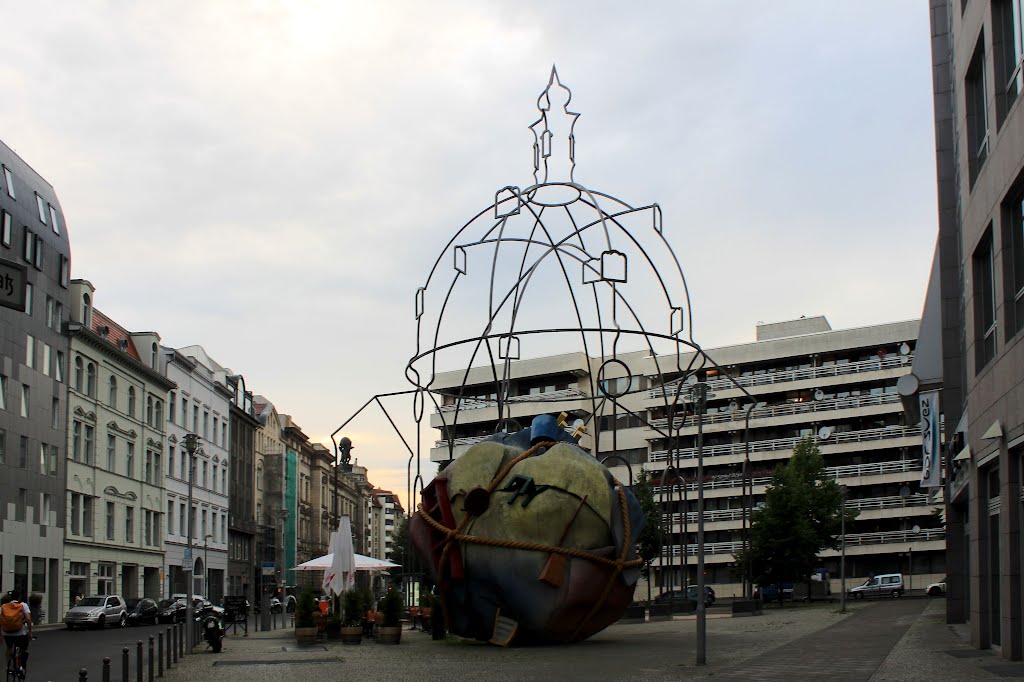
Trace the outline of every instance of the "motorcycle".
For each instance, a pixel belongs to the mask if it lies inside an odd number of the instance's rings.
[[[225,628],[223,620],[219,614],[213,612],[209,612],[196,618],[197,623],[200,623],[200,627],[203,633],[203,638],[214,653],[220,653],[222,646],[222,641],[225,635]]]

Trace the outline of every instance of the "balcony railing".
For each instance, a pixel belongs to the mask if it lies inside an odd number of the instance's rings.
[[[858,546],[888,544],[904,545],[909,542],[940,540],[945,538],[945,530],[941,528],[919,530],[916,534],[913,530],[849,534],[845,536],[847,546]],[[742,549],[743,544],[740,540],[730,542],[705,543],[705,554],[732,554]],[[679,556],[683,554],[684,546],[674,545],[670,549],[669,556]],[[693,557],[697,554],[697,544],[685,545],[686,554]]]
[[[853,374],[897,368],[911,365],[913,354],[904,356],[890,356],[880,359],[874,359],[837,365],[777,371],[738,377],[731,379],[714,379],[707,382],[709,391],[723,391],[736,386],[750,387],[829,377],[845,376]],[[663,400],[667,397],[670,402],[674,399],[674,392],[679,383],[676,381],[648,390],[647,398]]]
[[[928,496],[923,494],[915,494],[905,498],[894,496],[847,500],[846,508],[861,510],[893,508],[903,508],[929,505]],[[706,510],[704,514],[705,522],[736,521],[742,520],[745,509],[740,508],[719,510]],[[683,522],[683,513],[662,514],[663,523],[680,526]],[[698,519],[698,512],[689,512],[685,515],[687,523],[696,523]]]
[[[826,476],[837,479],[889,473],[920,472],[921,462],[915,459],[910,459],[831,467],[826,467],[824,471]],[[738,488],[742,486],[743,480],[742,474],[734,474],[705,481],[705,490],[713,489]],[[755,476],[750,479],[751,486],[764,486],[771,483],[772,476]],[[670,492],[674,486],[653,486],[655,494],[659,494]],[[694,480],[685,485],[687,490],[696,490],[697,485]],[[674,487],[681,491],[684,485],[680,484]]]
[[[450,443],[454,446],[469,445],[481,442],[491,437],[495,434],[489,434],[477,436],[456,438]],[[434,448],[449,447],[450,440],[436,440]],[[571,433],[573,429],[565,428],[566,433]]]
[[[514,403],[551,402],[583,398],[587,396],[577,389],[565,389],[557,391],[508,397],[503,401],[507,404]],[[459,402],[442,406],[434,411],[441,413],[455,412],[456,408],[463,411],[497,406],[497,400],[490,398],[479,398],[465,397]]]
[[[921,432],[920,424],[911,426],[895,426],[831,434],[827,439],[820,439],[816,434],[810,437],[814,442],[820,446],[842,443],[874,441],[887,439],[919,436]],[[769,452],[783,450],[792,450],[801,439],[799,436],[786,438],[749,442],[750,454],[757,452]],[[702,449],[704,457],[741,454],[745,452],[744,442],[707,446]],[[670,452],[666,450],[651,451],[650,462],[666,461],[670,459]],[[692,459],[697,457],[697,448],[684,448],[677,451],[679,459]]]
[[[899,403],[899,394],[890,393],[888,394],[857,396],[853,397],[785,404],[753,409],[750,414],[751,420],[809,413],[813,413]],[[738,409],[729,413],[705,414],[703,421],[706,425],[734,421],[744,422],[746,416],[745,409]],[[673,420],[676,428],[696,425],[696,416],[691,414],[684,418],[678,417]],[[651,426],[657,428],[668,428],[668,417],[648,420]]]

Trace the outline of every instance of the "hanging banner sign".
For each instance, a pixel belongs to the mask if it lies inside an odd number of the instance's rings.
[[[919,394],[922,431],[922,478],[920,483],[922,487],[942,487],[941,464],[941,448],[939,418],[939,391],[927,391]]]

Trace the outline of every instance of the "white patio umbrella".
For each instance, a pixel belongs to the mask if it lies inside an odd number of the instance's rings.
[[[400,565],[386,560],[374,558],[359,554],[353,554],[355,571],[374,571],[383,570],[400,567]],[[294,567],[294,570],[301,571],[314,571],[325,570],[331,567],[333,560],[333,552],[308,561]]]
[[[354,586],[355,565],[351,534],[351,524],[348,516],[341,516],[338,530],[332,534],[331,543],[331,562],[324,570],[324,575],[322,586],[324,593],[338,595]]]

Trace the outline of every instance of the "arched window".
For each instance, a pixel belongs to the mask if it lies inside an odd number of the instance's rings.
[[[146,403],[146,423],[151,426],[153,425],[154,411],[153,399],[152,396],[147,396]]]
[[[108,406],[114,409],[117,409],[117,382],[116,377],[112,375],[109,380],[108,401]]]
[[[257,463],[256,472],[256,482],[257,490],[263,490],[263,463]]]
[[[159,356],[158,351],[158,344],[154,342],[152,345],[152,364],[154,369],[158,368],[158,360]]]
[[[256,506],[256,524],[262,524],[262,503],[257,501]]]
[[[133,418],[135,417],[135,409],[136,395],[135,390],[133,386],[129,386],[128,391],[128,415]]]
[[[87,364],[86,371],[86,392],[88,396],[95,397],[96,381],[96,366],[91,362]]]
[[[158,428],[162,428],[163,426],[162,401],[157,400],[155,403],[155,416],[154,427]]]
[[[88,327],[90,324],[90,316],[91,300],[90,295],[86,293],[83,295],[82,306],[82,312],[81,319],[82,323]]]
[[[80,356],[75,356],[75,365],[74,388],[81,393],[83,384],[83,362]]]

